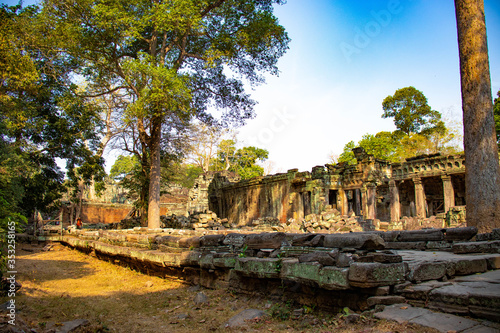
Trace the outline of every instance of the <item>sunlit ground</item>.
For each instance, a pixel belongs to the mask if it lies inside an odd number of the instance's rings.
[[[281,308],[279,301],[234,294],[224,290],[197,289],[175,281],[150,276],[97,259],[93,257],[56,244],[51,251],[42,251],[42,247],[32,247],[26,244],[18,244],[19,251],[16,263],[18,272],[17,279],[22,285],[15,298],[18,314],[28,325],[40,332],[51,322],[56,323],[82,318],[89,320],[90,324],[78,332],[207,332],[211,331],[262,332],[429,332],[431,330],[368,319],[357,325],[347,325],[340,315],[316,312],[294,320],[283,320],[275,316],[261,321],[247,323],[243,327],[231,330],[224,328],[224,322],[244,309],[254,308],[269,312]],[[209,297],[210,304],[195,305],[193,299],[200,290]],[[280,315],[288,313],[299,305],[287,308],[283,305]],[[0,302],[6,302],[9,298],[2,298]],[[31,252],[21,250],[30,248]]]

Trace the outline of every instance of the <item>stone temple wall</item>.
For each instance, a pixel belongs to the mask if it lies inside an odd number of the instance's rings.
[[[311,172],[299,172],[296,168],[285,173],[239,181],[235,175],[225,172],[202,175],[190,192],[190,200],[188,204],[188,213],[208,211],[214,212],[221,218],[225,218],[240,226],[249,225],[256,219],[268,217],[277,218],[283,223],[290,219],[301,220],[311,214],[320,214],[328,209],[336,209],[344,216],[357,216],[361,220],[378,220],[390,222],[400,221],[404,217],[426,218],[437,215],[444,220],[446,214],[452,207],[465,205],[465,191],[464,180],[465,168],[463,155],[454,155],[442,156],[438,154],[421,156],[410,159],[403,163],[390,163],[386,161],[375,159],[372,155],[366,154],[361,147],[354,150],[357,161],[356,165],[337,164],[314,167]]]

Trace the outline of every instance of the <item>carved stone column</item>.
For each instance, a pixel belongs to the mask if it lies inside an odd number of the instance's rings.
[[[348,203],[346,193],[344,189],[339,189],[338,192],[338,196],[337,201],[338,201],[340,206],[339,209],[342,215],[347,215],[348,213]]]
[[[374,184],[368,184],[367,187],[367,219],[375,219],[376,217],[376,185]]]
[[[364,219],[368,219],[368,215],[367,196],[367,189],[366,185],[363,185],[360,190],[361,194],[361,204],[363,216]]]
[[[444,202],[444,206],[445,214],[451,207],[455,206],[455,202],[454,191],[451,179],[451,176],[447,175],[443,175],[445,176],[441,176],[443,183]]]
[[[419,217],[424,218],[426,217],[425,208],[425,196],[424,189],[423,187],[421,178],[414,178],[413,180],[415,188],[415,196],[416,216]]]
[[[393,180],[391,180],[390,182],[389,180],[390,198],[390,216],[391,222],[395,222],[400,220],[400,206],[399,195],[399,191],[397,183]]]
[[[354,202],[354,206],[353,208],[356,216],[360,216],[361,214],[361,198],[360,189],[355,189],[354,192],[354,198],[355,198]]]

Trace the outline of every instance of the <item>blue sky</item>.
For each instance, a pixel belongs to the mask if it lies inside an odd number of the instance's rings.
[[[360,140],[363,134],[395,129],[392,119],[381,119],[383,99],[400,88],[413,86],[425,93],[432,108],[455,120],[461,120],[461,100],[456,22],[453,0],[382,0],[378,1],[318,0],[309,1],[289,0],[286,5],[277,7],[275,13],[291,38],[290,49],[279,62],[280,76],[267,78],[267,84],[253,91],[253,96],[259,103],[256,109],[257,117],[240,129],[238,138],[246,143],[269,149],[271,159],[282,172],[294,167],[305,171],[316,165],[327,163],[329,152],[340,154],[346,142]],[[493,95],[500,89],[500,0],[485,0],[485,6]]]
[[[290,48],[278,65],[281,72],[279,77],[267,77],[267,83],[250,92],[258,104],[256,108],[257,117],[239,129],[238,139],[241,145],[253,145],[270,150],[269,159],[275,163],[274,171],[283,171],[294,168],[305,171],[328,162],[329,153],[341,154],[344,144],[352,140],[359,141],[364,134],[395,130],[392,119],[382,119],[382,100],[400,88],[413,86],[425,93],[432,108],[439,111],[448,118],[461,121],[461,101],[456,21],[453,0],[288,0],[286,5],[276,7],[275,14],[291,38]],[[500,88],[500,0],[484,0],[488,40],[493,96]],[[18,1],[6,1],[12,5]]]

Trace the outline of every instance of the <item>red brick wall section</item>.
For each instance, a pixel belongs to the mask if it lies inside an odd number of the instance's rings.
[[[130,211],[132,209],[132,205],[122,205],[90,204],[83,204],[82,207],[82,219],[84,223],[109,223],[120,222]]]
[[[132,208],[132,205],[120,204],[95,204],[87,203],[82,205],[82,219],[84,223],[111,223],[120,222],[129,213]],[[174,213],[180,214],[180,211],[171,211],[173,207],[172,208],[166,207],[160,207],[160,215],[168,215]],[[182,207],[177,207],[180,208],[182,211]]]

